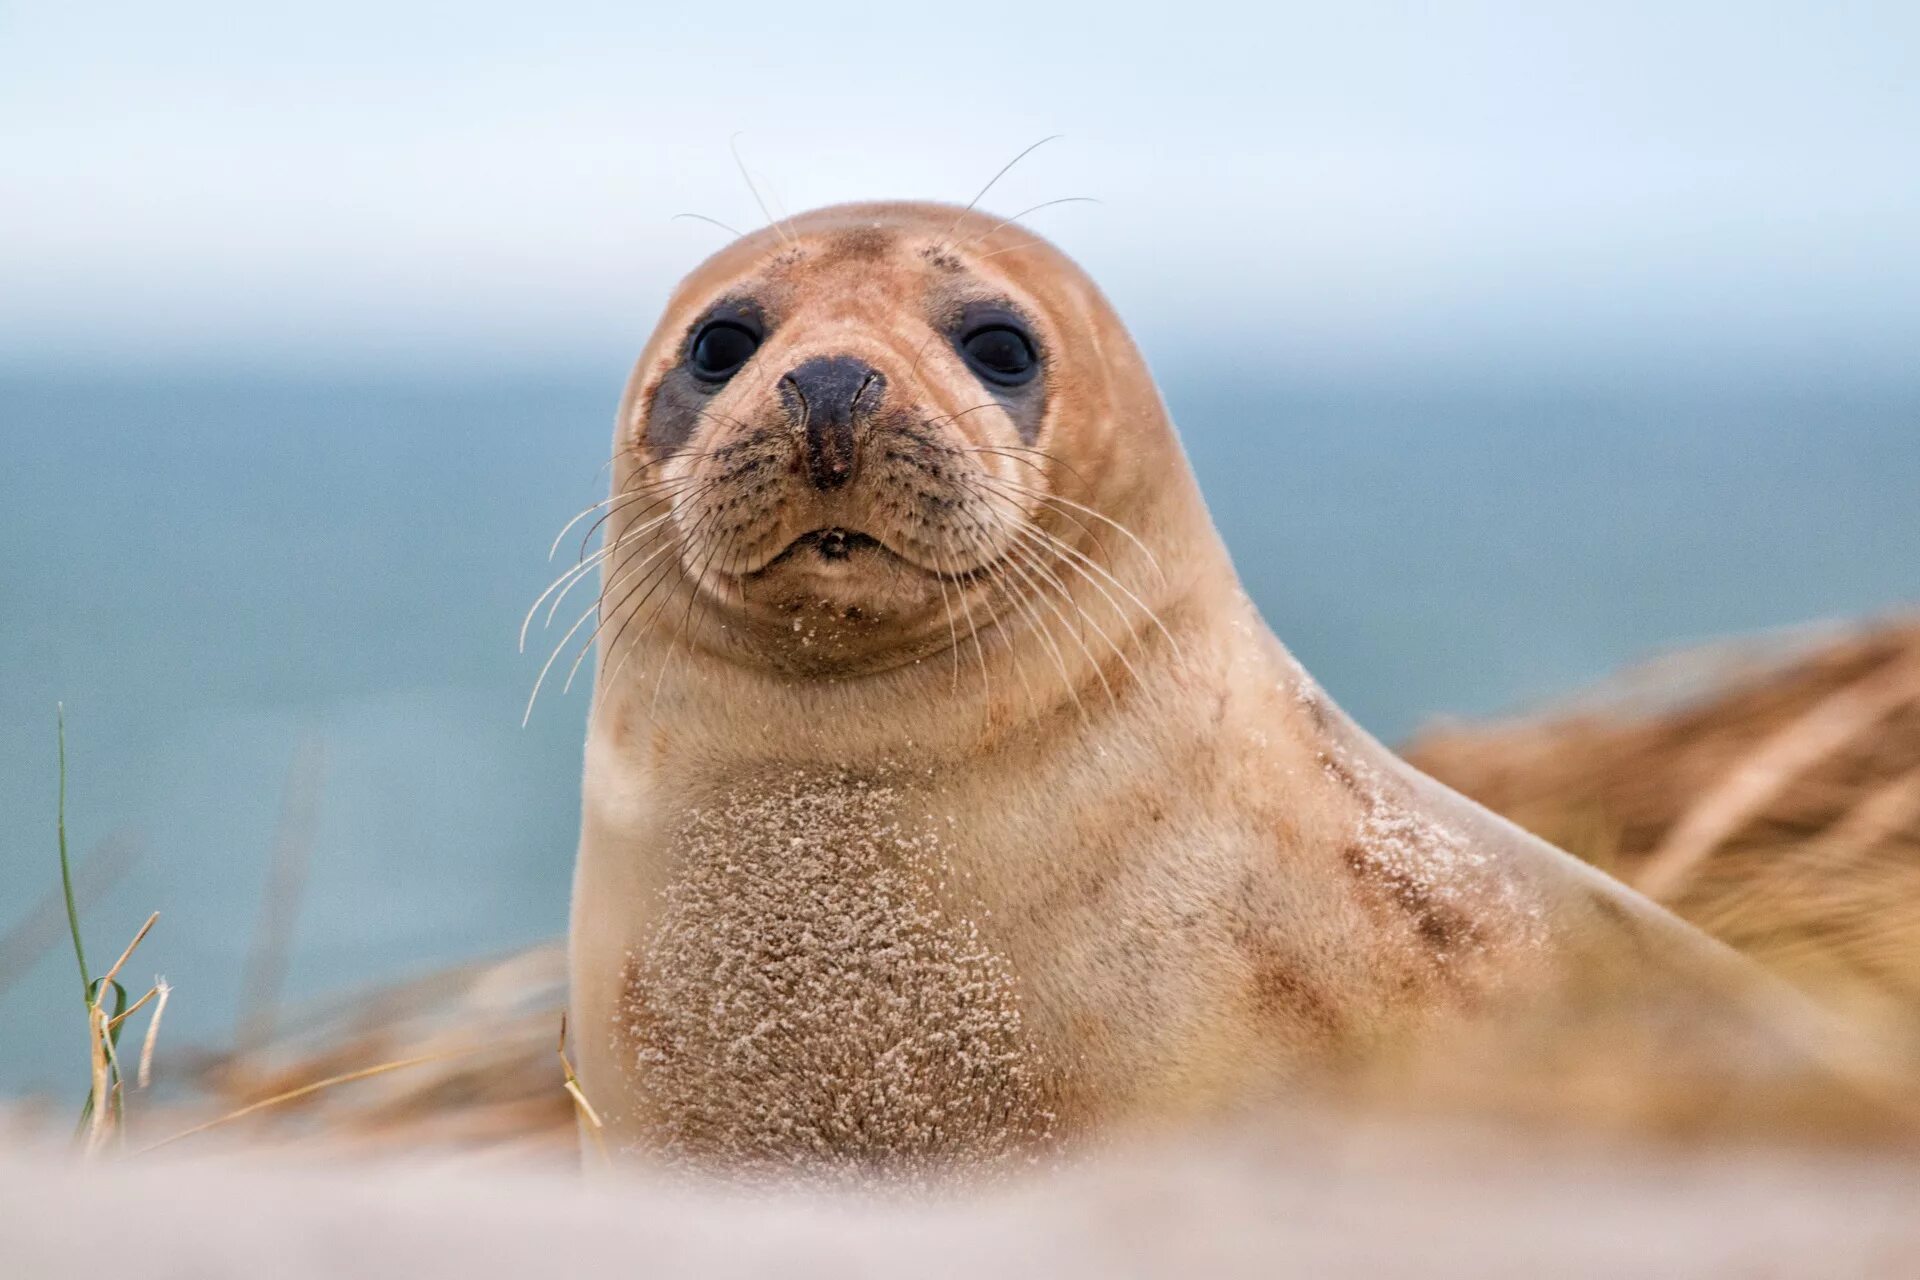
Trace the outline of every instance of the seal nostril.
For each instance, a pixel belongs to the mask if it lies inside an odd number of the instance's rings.
[[[781,379],[782,392],[799,433],[805,465],[811,483],[820,490],[840,488],[852,478],[857,464],[856,427],[860,419],[872,415],[885,394],[885,377],[864,362],[845,355],[809,358]]]

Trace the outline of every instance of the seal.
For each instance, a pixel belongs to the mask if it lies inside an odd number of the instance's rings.
[[[1787,1058],[1765,983],[1732,954],[1605,876],[1413,771],[1348,721],[1274,638],[1241,588],[1144,361],[1105,298],[1068,258],[1013,223],[943,205],[859,204],[817,211],[736,240],[679,285],[631,377],[617,423],[595,627],[597,654],[571,926],[571,982],[581,1081],[615,1149],[740,1177],[931,1178],[1013,1169],[1064,1146],[1289,1097],[1465,1027],[1509,1021],[1609,971],[1658,988],[1689,1027],[1716,1026],[1730,1055]]]

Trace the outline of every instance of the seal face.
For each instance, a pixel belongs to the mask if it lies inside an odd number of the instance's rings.
[[[857,205],[819,211],[734,242],[683,281],[637,365],[618,419],[605,542],[570,953],[581,1081],[619,1148],[743,1176],[980,1173],[1028,1162],[1065,1142],[1285,1096],[1389,1057],[1404,1043],[1498,1017],[1605,968],[1696,974],[1701,1006],[1736,1007],[1746,971],[1658,908],[1406,767],[1347,720],[1275,641],[1241,590],[1144,363],[1106,301],[1072,262],[1024,230],[975,212],[926,205]]]
[[[1008,594],[982,586],[985,578],[1031,572],[1022,549],[1034,536],[1033,515],[1048,501],[1040,451],[1059,373],[1051,354],[1076,336],[1018,281],[967,251],[981,228],[940,232],[852,214],[794,243],[771,232],[759,238],[764,252],[729,251],[683,288],[644,363],[623,442],[619,556],[608,561],[611,608],[632,607],[627,629],[673,622],[664,586],[649,599],[646,589],[685,574],[707,613],[725,621],[721,644],[783,669],[817,675],[869,673],[952,645],[963,626],[986,627]]]

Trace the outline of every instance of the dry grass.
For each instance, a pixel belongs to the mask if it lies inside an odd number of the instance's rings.
[[[282,1024],[296,1028],[266,1043],[202,1059],[192,1067],[193,1082],[228,1134],[252,1144],[324,1142],[330,1149],[372,1154],[432,1150],[495,1154],[506,1157],[571,1158],[575,1148],[575,1100],[566,1089],[568,1069],[554,1051],[565,1004],[565,954],[555,944],[342,999],[327,1006],[289,1011]],[[341,1078],[346,1087],[309,1088]]]
[[[1860,633],[1834,635],[1782,657],[1776,644],[1699,651],[1670,660],[1576,707],[1508,723],[1440,728],[1420,736],[1406,751],[1422,768],[1559,845],[1660,896],[1682,914],[1876,1031],[1920,1043],[1920,622],[1906,622]],[[369,1153],[450,1149],[497,1154],[570,1156],[583,1100],[569,1094],[566,1062],[553,1051],[564,1002],[565,967],[559,947],[550,946],[286,1015],[281,1025],[298,1029],[198,1064],[194,1077],[212,1116],[257,1107],[225,1127],[250,1143],[316,1140]],[[337,1089],[308,1087],[398,1062],[411,1064]],[[1676,674],[1690,687],[1684,698],[1671,693]]]
[[[1716,651],[1733,675],[1707,695],[1630,711],[1598,705],[1507,724],[1434,730],[1410,743],[1406,754],[1421,768],[1520,824],[1634,885],[1851,1018],[1905,1041],[1920,1042],[1920,622],[1905,621],[1837,639],[1757,672],[1739,651]]]

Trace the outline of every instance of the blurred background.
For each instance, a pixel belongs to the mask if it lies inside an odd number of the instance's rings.
[[[762,220],[729,152],[729,137],[780,208],[889,196],[965,201],[1024,146],[1060,133],[997,183],[985,206],[1006,215],[1069,196],[1030,219],[1102,281],[1149,356],[1250,590],[1280,635],[1368,728],[1393,741],[1432,719],[1521,708],[1660,650],[1722,634],[1888,611],[1920,597],[1920,75],[1920,9],[1877,4],[1337,5],[968,7],[369,4],[345,0],[302,14],[243,4],[0,4],[0,1091],[75,1087],[86,1051],[55,891],[55,702],[68,709],[71,828],[94,950],[111,954],[151,908],[164,914],[141,957],[176,983],[167,1040],[220,1044],[241,1014],[248,950],[285,945],[285,994],[310,996],[518,947],[561,931],[574,846],[583,694],[548,698],[519,726],[545,644],[514,649],[521,614],[551,575],[546,546],[563,521],[598,498],[620,384],[673,282],[726,238],[685,211],[747,228]]]

